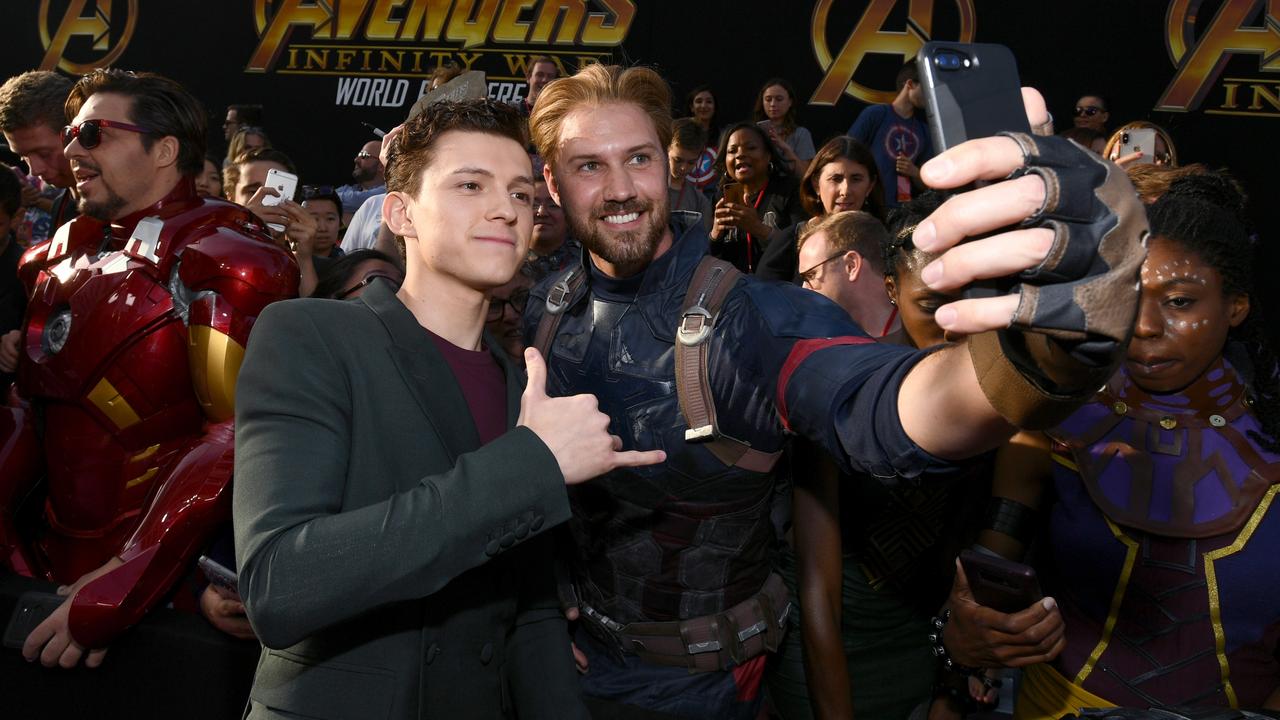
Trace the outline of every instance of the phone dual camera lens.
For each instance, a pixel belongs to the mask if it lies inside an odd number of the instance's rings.
[[[956,51],[943,49],[936,52],[933,57],[934,64],[941,70],[952,71],[960,70],[963,67],[970,67],[971,61],[961,53]]]

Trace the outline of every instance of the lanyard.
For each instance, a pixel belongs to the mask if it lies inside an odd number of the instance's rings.
[[[888,334],[896,318],[897,318],[898,310],[896,304],[892,309],[891,313],[880,335],[882,338]]]
[[[754,268],[753,242],[753,238],[751,234],[747,232],[746,236],[747,248],[747,268],[748,272],[753,272]],[[758,208],[767,189],[768,181],[765,184],[758,193],[753,205],[753,210]]]

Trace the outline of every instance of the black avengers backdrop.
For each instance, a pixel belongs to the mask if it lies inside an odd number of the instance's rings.
[[[102,65],[160,72],[179,80],[204,101],[210,115],[212,152],[224,150],[220,127],[227,103],[261,103],[273,142],[298,162],[304,184],[347,183],[352,155],[371,136],[363,122],[386,130],[398,123],[422,91],[429,71],[446,62],[486,72],[492,97],[523,96],[525,68],[530,55],[549,54],[568,72],[589,61],[655,65],[670,81],[678,99],[701,82],[714,86],[722,122],[749,116],[759,84],[772,75],[788,77],[797,89],[800,123],[810,129],[817,143],[846,131],[863,106],[892,99],[894,72],[927,38],[1002,43],[1014,49],[1024,83],[1042,90],[1061,129],[1070,123],[1074,101],[1083,93],[1102,93],[1111,102],[1111,127],[1140,118],[1160,123],[1174,135],[1181,161],[1226,165],[1247,185],[1270,266],[1277,260],[1277,191],[1270,172],[1280,152],[1274,139],[1280,126],[1280,0],[1185,0],[1010,2],[983,0],[326,0],[235,0],[168,2],[157,0],[27,0],[5,3],[0,77],[39,67],[77,74]]]

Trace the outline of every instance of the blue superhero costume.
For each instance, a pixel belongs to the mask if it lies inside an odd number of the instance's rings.
[[[597,627],[669,622],[720,614],[760,593],[770,574],[769,554],[776,538],[769,514],[775,486],[773,471],[727,465],[704,444],[687,441],[676,389],[675,345],[684,296],[710,242],[700,224],[673,221],[674,246],[637,276],[620,280],[604,276],[584,257],[585,282],[566,298],[548,358],[547,393],[554,396],[593,393],[626,449],[665,449],[668,459],[660,465],[619,469],[569,491],[574,515],[569,525],[575,542],[571,565],[580,604]],[[728,294],[708,339],[706,371],[721,433],[764,453],[780,452],[790,431],[812,437],[846,468],[885,478],[914,478],[953,467],[918,448],[903,431],[897,412],[897,392],[905,375],[925,353],[872,342],[839,307],[817,294],[788,285],[741,278]],[[567,275],[562,272],[535,288],[524,318],[526,336],[531,345],[553,287]],[[601,671],[593,661],[591,676]]]

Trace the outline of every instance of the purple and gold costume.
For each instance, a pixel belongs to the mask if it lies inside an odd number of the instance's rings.
[[[1053,664],[1030,669],[1019,702],[1017,718],[1055,717],[1083,706],[1149,707],[1159,705],[1259,707],[1280,682],[1280,666],[1275,655],[1280,626],[1280,508],[1271,508],[1280,483],[1280,456],[1263,450],[1248,435],[1260,427],[1245,400],[1245,389],[1233,369],[1221,359],[1192,385],[1178,394],[1152,396],[1141,390],[1122,371],[1094,400],[1049,434],[1055,438],[1055,498],[1050,525],[1054,591],[1066,622],[1067,647]]]

